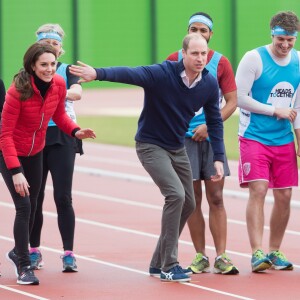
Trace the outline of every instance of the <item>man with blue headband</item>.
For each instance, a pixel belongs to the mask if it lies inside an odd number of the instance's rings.
[[[226,211],[223,202],[223,190],[225,178],[218,182],[211,181],[211,176],[214,171],[213,153],[210,141],[208,137],[205,115],[202,109],[196,113],[190,122],[188,131],[186,132],[185,145],[190,161],[193,174],[193,182],[196,204],[196,208],[192,215],[188,218],[188,224],[192,241],[196,251],[196,255],[189,267],[194,273],[201,273],[210,271],[210,265],[205,246],[205,223],[203,214],[201,209],[202,199],[202,181],[204,182],[206,196],[209,206],[209,215],[210,229],[213,237],[216,250],[216,257],[213,269],[214,273],[227,274],[238,274],[239,272],[226,253],[227,225],[227,220]],[[237,101],[236,87],[234,75],[230,62],[225,56],[209,48],[207,60],[206,69],[217,79],[219,86],[219,103],[221,108],[222,101],[224,96],[225,104],[221,110],[221,114],[223,121],[227,120],[236,109]],[[192,15],[189,20],[188,27],[188,33],[192,32],[202,35],[208,43],[213,34],[213,22],[211,17],[207,14],[203,12],[199,12]],[[182,49],[168,56],[167,60],[180,61],[182,58]],[[229,176],[230,172],[227,160],[225,155],[224,168],[224,176]]]
[[[238,90],[238,105],[240,109],[239,138],[240,157],[239,164],[239,175],[240,187],[249,187],[249,198],[246,213],[247,227],[252,253],[251,265],[253,272],[260,272],[270,268],[281,270],[293,270],[293,265],[280,250],[281,245],[290,215],[290,204],[293,186],[298,186],[298,175],[297,160],[291,122],[293,124],[298,145],[300,145],[300,115],[298,114],[300,105],[300,53],[293,49],[300,26],[298,17],[292,12],[288,11],[279,13],[272,17],[270,24],[272,42],[268,45],[260,47],[246,53],[240,63],[237,70],[236,79]],[[270,220],[270,233],[268,255],[262,249],[264,225],[264,204],[268,188],[273,189],[274,202]],[[300,152],[298,148],[297,155],[300,156]]]

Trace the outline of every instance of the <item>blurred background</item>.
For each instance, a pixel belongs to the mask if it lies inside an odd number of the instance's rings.
[[[269,24],[271,16],[282,10],[291,10],[300,16],[300,0],[211,0],[207,1],[197,0],[50,0],[0,0],[0,76],[4,81],[7,88],[10,84],[14,75],[18,72],[22,65],[23,56],[28,47],[36,41],[35,32],[39,26],[45,23],[59,23],[63,28],[66,34],[63,46],[66,51],[60,60],[66,63],[75,63],[78,59],[95,67],[123,65],[132,66],[151,64],[163,61],[169,54],[181,48],[182,39],[186,33],[189,17],[194,13],[200,11],[207,12],[214,20],[214,35],[209,46],[227,56],[231,62],[235,71],[240,59],[245,52],[256,47],[270,42],[270,33]],[[118,84],[106,83],[89,83],[85,87],[100,87],[123,86]]]

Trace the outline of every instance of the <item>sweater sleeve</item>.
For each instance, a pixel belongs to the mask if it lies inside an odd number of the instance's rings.
[[[14,141],[14,133],[21,109],[21,102],[16,98],[11,95],[12,94],[7,93],[5,98],[5,102],[3,108],[1,120],[2,124],[1,133],[1,146],[5,162],[8,169],[19,168],[21,165],[17,155],[17,153]]]
[[[145,88],[149,88],[154,86],[155,84],[160,82],[165,78],[166,74],[161,64],[157,64],[155,65],[145,66],[133,67],[135,68],[127,67],[118,67],[100,68],[96,68],[97,77],[96,80],[105,81],[116,82],[138,86]]]
[[[224,56],[222,56],[219,63],[218,67],[218,71],[217,73],[219,86],[221,90],[223,95],[233,91],[237,90],[234,73],[231,65],[228,59]]]

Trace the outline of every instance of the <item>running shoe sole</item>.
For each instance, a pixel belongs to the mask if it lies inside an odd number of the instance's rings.
[[[262,272],[266,270],[271,268],[272,266],[272,264],[267,262],[262,262],[262,263],[255,267],[252,267],[252,272]]]
[[[239,274],[239,270],[235,267],[231,268],[231,269],[227,271],[223,271],[223,272],[220,270],[216,268],[213,269],[213,272],[216,274],[230,275],[234,275]]]
[[[193,272],[191,274],[187,273],[185,273],[189,275],[194,274],[209,273],[210,273],[210,267],[208,267],[204,269],[201,271],[199,271],[193,268],[193,266],[189,266],[188,269],[189,269]]]

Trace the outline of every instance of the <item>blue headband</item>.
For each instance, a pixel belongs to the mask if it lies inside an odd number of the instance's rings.
[[[189,27],[192,23],[199,22],[197,23],[202,23],[209,27],[210,30],[212,30],[213,26],[213,22],[208,18],[206,16],[200,15],[194,15],[196,16],[192,16],[189,21]]]
[[[274,35],[280,35],[293,36],[297,37],[298,33],[297,31],[289,32],[284,29],[283,28],[279,26],[275,26],[271,31],[271,34]]]
[[[61,42],[62,40],[58,33],[56,32],[42,32],[37,35],[37,41],[39,41],[43,39],[53,39],[58,41]]]

